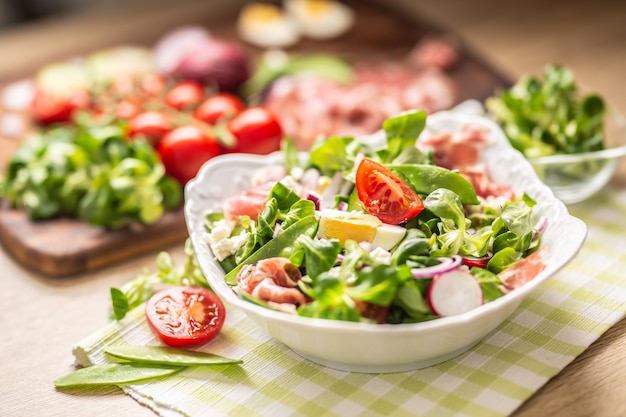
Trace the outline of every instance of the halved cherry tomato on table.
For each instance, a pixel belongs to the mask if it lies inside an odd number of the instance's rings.
[[[410,187],[383,165],[366,158],[360,163],[356,173],[356,188],[359,199],[369,213],[379,218],[383,222],[389,224],[398,224],[406,222],[419,214],[424,208],[422,200]]]
[[[170,89],[165,96],[165,103],[171,107],[180,110],[189,109],[199,104],[203,98],[205,93],[202,85],[194,81],[182,81]]]
[[[245,105],[240,98],[230,93],[224,92],[209,97],[198,106],[194,113],[195,118],[209,124],[214,125],[219,121],[231,119],[245,109]]]
[[[195,177],[201,166],[208,160],[222,153],[222,148],[218,141],[214,138],[206,131],[195,125],[184,125],[177,128],[166,134],[157,145],[157,150],[165,167],[167,173],[177,179],[183,185],[191,179]]]
[[[283,135],[282,128],[277,119],[271,111],[263,107],[251,107],[246,109],[239,114],[227,124],[227,128],[234,137],[236,144],[230,151],[237,152],[257,154],[267,154],[279,150]]]
[[[175,286],[159,292],[152,296],[146,304],[146,318],[150,327],[163,343],[175,347],[182,347],[203,344],[214,338],[220,331],[224,323],[226,315],[226,310],[224,305],[217,295],[207,288],[195,286]]]

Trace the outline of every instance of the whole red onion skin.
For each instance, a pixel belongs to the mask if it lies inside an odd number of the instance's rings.
[[[211,38],[210,32],[201,26],[185,26],[171,31],[167,33],[159,39],[154,47],[155,64],[158,71],[163,74],[168,75],[178,66],[181,59],[198,45]]]
[[[215,86],[221,91],[235,92],[250,76],[250,70],[247,58],[242,48],[236,43],[213,39],[207,39],[190,50],[182,57],[178,65],[173,72],[173,75],[186,79],[194,80],[208,86]]]

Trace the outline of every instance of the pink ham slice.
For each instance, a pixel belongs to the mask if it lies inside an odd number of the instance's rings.
[[[518,288],[534,279],[538,274],[546,268],[548,260],[548,252],[545,246],[525,258],[517,262],[498,274],[498,276],[503,283],[502,291],[506,293]]]
[[[235,221],[242,216],[248,216],[254,220],[256,220],[262,211],[274,184],[272,181],[267,183],[264,183],[245,191],[233,195],[226,199],[224,203],[224,215],[227,221]]]
[[[305,296],[296,288],[298,282],[301,278],[301,274],[298,268],[286,258],[278,257],[261,260],[255,265],[244,265],[236,276],[238,288],[254,297],[267,302],[281,304],[301,305],[306,302]]]
[[[282,78],[275,82],[265,98],[263,104],[278,114],[285,134],[294,140],[299,150],[308,150],[319,137],[342,136],[359,136],[373,133],[380,129],[384,120],[405,110],[420,109],[430,113],[450,108],[458,99],[458,86],[450,77],[438,68],[428,68],[417,70],[397,61],[383,64],[356,67],[354,79],[351,84],[345,85],[319,78],[305,75]]]

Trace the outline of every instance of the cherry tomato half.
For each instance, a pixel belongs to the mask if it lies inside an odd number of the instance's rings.
[[[138,114],[129,120],[129,130],[128,134],[132,138],[139,136],[144,136],[154,142],[160,140],[164,135],[172,130],[172,124],[168,117],[162,113],[157,111],[149,111]]]
[[[165,101],[168,106],[180,110],[187,109],[197,105],[204,98],[204,89],[202,85],[194,81],[182,81],[168,91],[165,97]]]
[[[191,179],[195,177],[201,166],[208,160],[222,153],[220,145],[216,139],[212,137],[200,127],[193,125],[185,125],[176,128],[164,136],[157,146],[157,150],[165,167],[167,173],[174,177],[183,185]]]
[[[359,199],[369,213],[376,216],[383,222],[389,224],[398,224],[406,222],[419,214],[424,208],[422,200],[410,187],[383,165],[366,158],[358,166],[356,176],[356,188]]]
[[[246,109],[239,114],[227,124],[227,128],[236,140],[236,145],[231,151],[256,154],[267,154],[279,150],[283,134],[281,125],[271,111],[262,107],[251,107]]]
[[[214,338],[220,331],[225,320],[226,312],[225,307],[219,297],[207,288],[194,286],[175,286],[159,292],[153,295],[146,304],[146,316],[149,326],[162,342],[172,347],[182,347],[203,344]]]
[[[245,109],[245,105],[240,98],[230,93],[225,92],[214,95],[208,98],[198,106],[194,113],[194,117],[209,124],[214,125],[221,120],[227,120],[235,116]]]

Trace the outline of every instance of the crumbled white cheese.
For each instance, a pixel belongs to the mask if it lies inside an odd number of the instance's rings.
[[[387,265],[391,263],[391,252],[390,252],[386,250],[381,247],[376,247],[376,248],[369,252],[373,259],[382,264],[387,264]]]
[[[207,234],[206,240],[216,258],[220,261],[235,253],[248,239],[248,233],[242,233],[236,236],[230,237],[234,227],[225,220],[222,220],[215,223],[214,227],[211,233]]]

